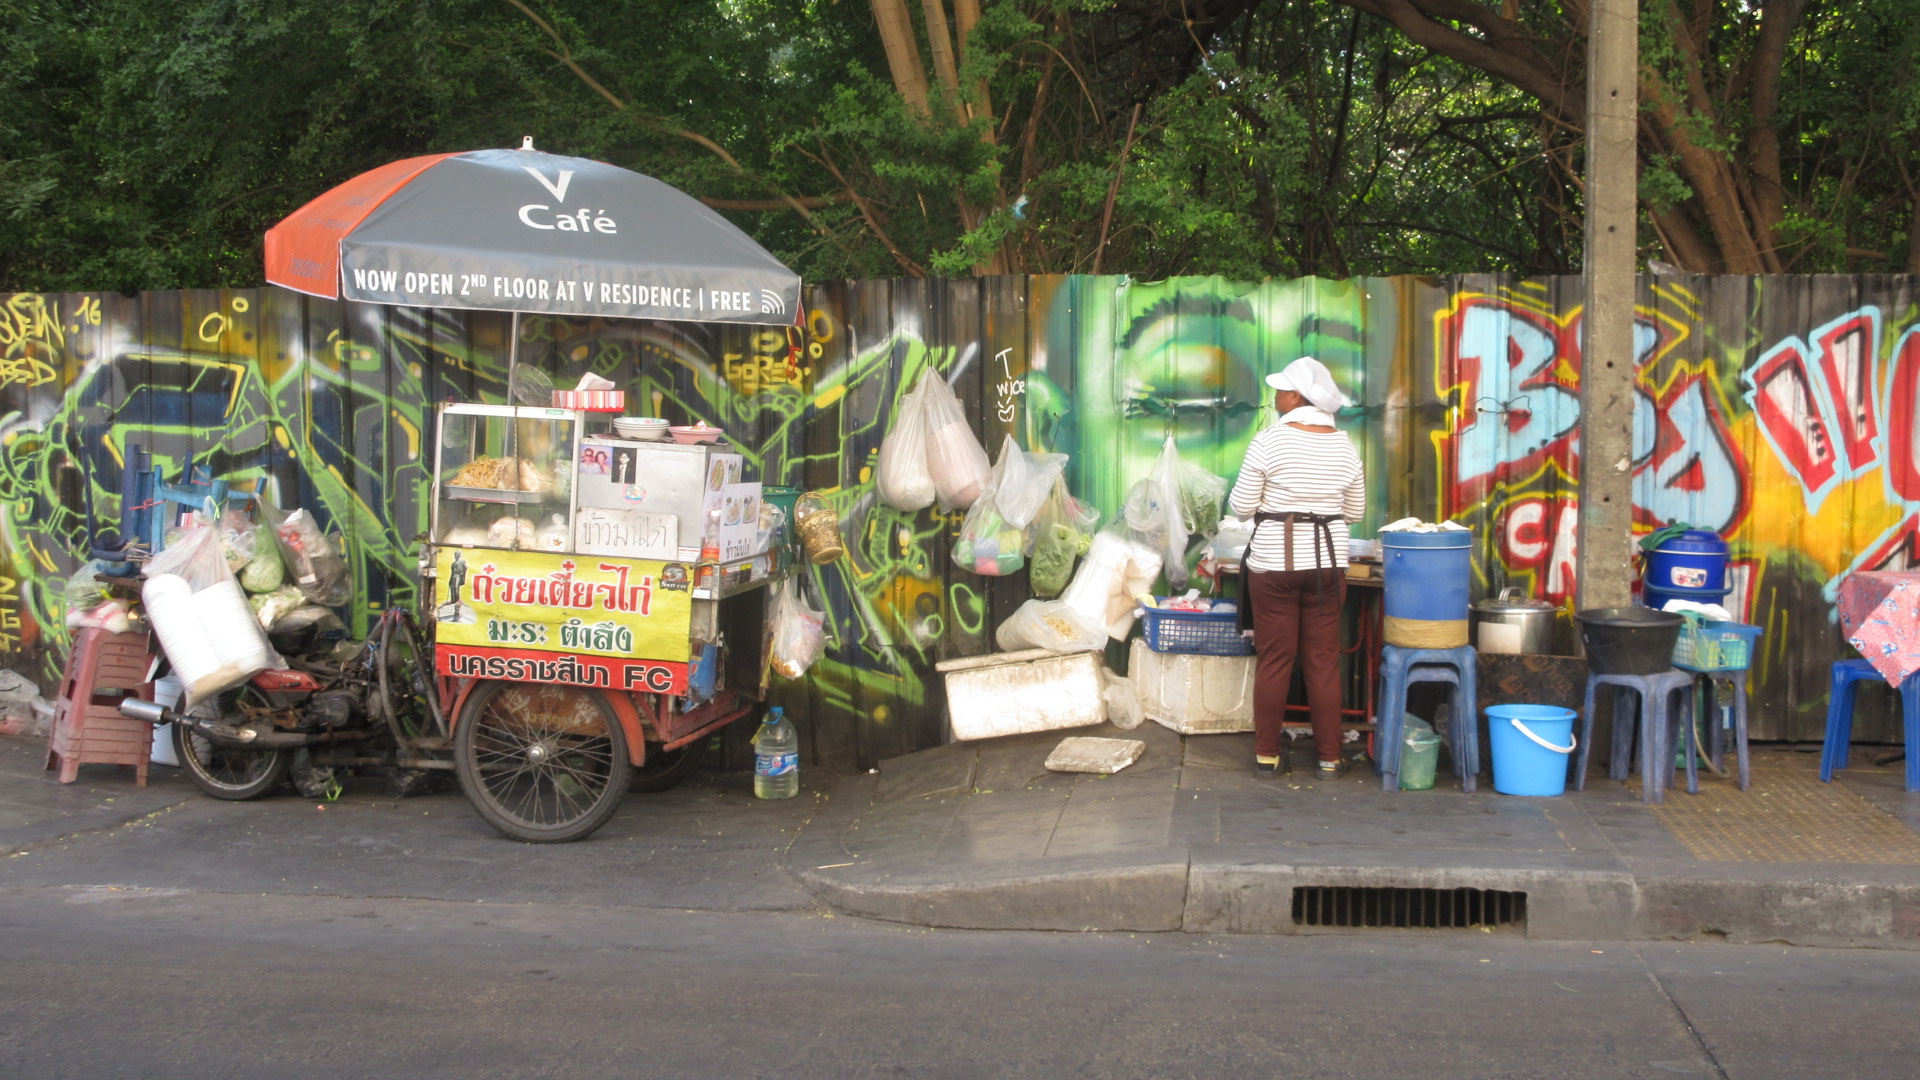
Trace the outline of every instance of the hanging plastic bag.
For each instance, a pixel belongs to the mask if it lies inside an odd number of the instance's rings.
[[[933,369],[928,369],[919,382],[928,434],[926,461],[940,504],[949,510],[970,508],[983,493],[991,481],[991,466],[985,449],[974,435],[959,401],[945,381]]]
[[[105,586],[95,579],[96,575],[106,572],[107,565],[97,560],[85,562],[67,581],[64,589],[68,628],[76,628],[78,618],[108,601]]]
[[[914,512],[933,505],[937,494],[934,482],[928,468],[928,435],[923,378],[901,401],[892,424],[880,447],[875,468],[875,486],[881,500],[896,509],[905,512]]]
[[[200,515],[193,515],[198,527],[190,529],[147,563],[142,593],[147,615],[175,672],[185,685],[189,708],[273,665],[277,659],[225,558],[222,531]]]
[[[250,594],[261,594],[273,592],[285,583],[285,565],[272,529],[263,524],[255,527],[254,550],[253,556],[239,573],[239,579],[244,590]]]
[[[1068,455],[1023,451],[1010,435],[1004,439],[993,477],[996,503],[1003,518],[1014,528],[1024,529],[1031,525],[1046,502],[1056,481],[1061,477],[1068,460]]]
[[[303,508],[285,514],[261,499],[259,504],[262,520],[273,529],[288,576],[311,602],[327,606],[346,604],[351,592],[345,561],[336,545],[325,536],[311,513]],[[527,532],[530,547],[532,528],[529,522]]]
[[[990,495],[979,499],[967,513],[951,551],[953,561],[959,568],[987,576],[1006,576],[1016,572],[1025,566],[1026,531],[1010,525],[1000,513]]]
[[[1001,651],[1015,651],[1038,648],[1059,652],[1091,651],[1104,649],[1107,637],[1104,627],[1089,622],[1078,612],[1061,602],[1035,599],[1025,602],[996,629],[995,640]]]
[[[1197,532],[1210,539],[1220,513],[1220,503],[1226,492],[1226,482],[1203,469],[1182,464],[1174,441],[1170,436],[1147,476],[1136,483],[1129,493],[1123,511],[1126,524],[1160,551],[1169,590],[1183,589],[1188,579],[1189,537]]]
[[[774,672],[787,679],[799,679],[820,658],[825,648],[824,612],[810,608],[798,590],[796,579],[789,577],[783,583],[775,600],[772,616],[773,623],[771,661]]]
[[[1030,545],[1029,584],[1037,597],[1055,597],[1068,585],[1075,560],[1088,550],[1100,517],[1099,510],[1074,498],[1067,489],[1064,477],[1056,477],[1049,496],[1033,523]]]
[[[254,524],[240,511],[229,509],[221,517],[221,528],[222,538],[229,569],[237,573],[251,561],[256,551],[256,538]]]

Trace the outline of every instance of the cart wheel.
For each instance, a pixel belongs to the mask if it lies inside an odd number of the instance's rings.
[[[177,758],[190,781],[204,794],[222,800],[237,801],[255,798],[273,788],[286,775],[292,752],[284,748],[250,749],[221,746],[183,724],[174,723],[172,734]],[[224,707],[236,693],[256,704],[265,704],[252,687],[244,685],[239,691],[222,694],[219,699]]]
[[[384,709],[383,716],[396,740],[404,744],[413,740],[446,733],[431,670],[431,661],[422,648],[419,635],[410,617],[403,616],[386,621],[375,658],[380,703]]]
[[[645,762],[635,771],[629,790],[645,793],[663,792],[683,782],[693,771],[703,757],[708,738],[703,737],[670,751],[661,749],[658,744],[648,744]]]
[[[564,685],[489,681],[473,690],[456,726],[455,766],[463,792],[483,818],[507,836],[529,842],[552,843],[574,841],[590,834],[610,819],[627,790],[631,768],[624,733],[604,697],[598,690]]]

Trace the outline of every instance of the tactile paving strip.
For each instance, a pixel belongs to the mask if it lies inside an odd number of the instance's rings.
[[[1755,773],[1749,791],[1741,792],[1733,784],[1702,784],[1700,795],[1687,795],[1683,782],[1668,794],[1665,804],[1652,808],[1655,818],[1677,838],[1693,856],[1704,861],[1745,862],[1817,862],[1920,865],[1920,835],[1840,784],[1823,784],[1812,774]]]

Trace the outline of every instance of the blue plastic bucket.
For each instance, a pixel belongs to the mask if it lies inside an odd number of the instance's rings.
[[[1487,707],[1493,766],[1494,790],[1505,794],[1527,796],[1556,796],[1564,793],[1575,742],[1572,729],[1577,715],[1573,710],[1551,706],[1516,704]]]
[[[1650,596],[1656,593],[1692,599],[1725,595],[1728,588],[1725,578],[1728,562],[1728,546],[1716,533],[1705,530],[1688,530],[1661,543],[1659,547],[1646,553],[1643,591]]]
[[[1471,531],[1442,531],[1438,532],[1384,532],[1379,535],[1383,562],[1383,612],[1388,618],[1427,621],[1466,621],[1469,615],[1471,575]]]

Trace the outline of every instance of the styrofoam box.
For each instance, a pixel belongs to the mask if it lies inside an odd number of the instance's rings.
[[[1147,717],[1182,734],[1208,734],[1253,731],[1254,656],[1216,656],[1157,652],[1148,648],[1144,639],[1136,637],[1129,650],[1129,677],[1134,683]]]
[[[1103,692],[1104,654],[1100,652],[1056,653],[1042,648],[938,662],[935,668],[945,674],[951,729],[955,740],[964,741],[1031,732],[1103,724],[1107,715]]]

